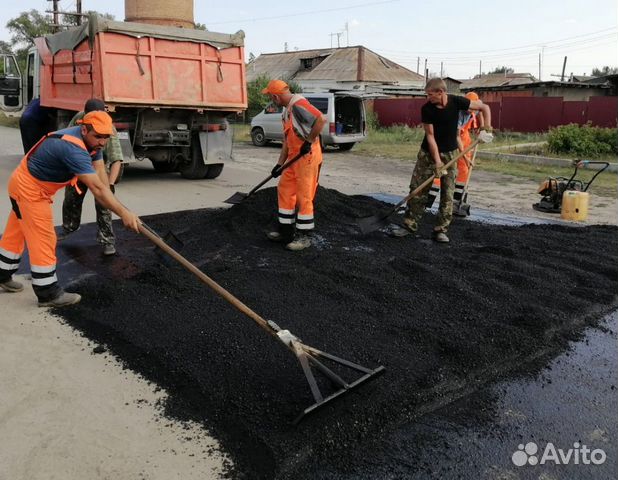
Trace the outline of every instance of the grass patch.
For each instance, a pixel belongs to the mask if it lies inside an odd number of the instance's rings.
[[[493,159],[482,159],[476,158],[476,168],[481,171],[510,175],[526,179],[539,183],[547,177],[563,177],[570,178],[575,168],[552,166],[538,165]],[[598,196],[616,198],[618,185],[618,174],[606,171],[600,174],[595,180],[590,188],[590,192]],[[584,169],[579,169],[576,178],[588,183],[596,171]]]
[[[12,127],[13,128],[18,128],[19,124],[19,118],[9,117],[8,117],[3,113],[5,112],[0,112],[0,126]]]
[[[237,123],[232,125],[233,129],[233,142],[238,143],[251,143],[250,129],[250,125],[248,124]]]

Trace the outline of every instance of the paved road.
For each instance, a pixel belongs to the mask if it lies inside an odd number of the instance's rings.
[[[223,454],[217,452],[215,441],[198,428],[161,420],[155,404],[164,395],[104,354],[93,355],[93,345],[35,305],[31,290],[16,294],[0,293],[0,386],[0,479],[22,480],[60,478],[64,480],[122,478],[174,479],[211,478],[223,469]],[[389,439],[403,466],[408,462],[427,465],[427,478],[488,478],[495,479],[542,478],[609,478],[616,469],[616,396],[615,392],[616,354],[616,315],[608,319],[609,330],[591,332],[585,341],[574,345],[574,354],[558,357],[548,369],[535,368],[535,378],[493,386],[459,403],[459,414],[453,415],[451,407],[431,415],[416,425],[404,426]],[[236,191],[247,191],[268,174],[277,154],[277,147],[261,149],[240,145],[236,160],[227,165],[220,178],[213,181],[190,181],[179,179],[177,174],[156,174],[148,164],[129,168],[118,190],[118,198],[141,215],[224,205],[221,201]],[[392,182],[408,173],[411,165],[329,152],[329,167],[323,171],[323,184],[347,193],[384,192],[399,195],[405,192],[405,182]],[[510,459],[520,443],[535,441],[543,448],[549,441],[566,450],[576,441],[607,451],[608,459],[604,467],[585,466],[515,467]],[[0,188],[4,189],[9,175],[22,156],[18,130],[0,127]],[[84,222],[94,221],[94,209],[90,198],[84,208]],[[6,222],[9,204],[0,197],[0,225]],[[489,409],[497,413],[498,422],[482,418],[481,413]],[[375,459],[375,479],[384,477],[380,459]],[[56,223],[60,222],[60,201],[54,206]],[[429,439],[431,447],[419,449],[420,439]]]

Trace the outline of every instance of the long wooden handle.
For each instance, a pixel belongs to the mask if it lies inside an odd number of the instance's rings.
[[[250,191],[245,199],[252,195],[260,188],[273,178],[272,174],[267,177]],[[281,170],[281,172],[292,165],[294,163],[300,159],[303,155],[304,154],[300,153],[299,154],[289,161],[282,165]]]
[[[397,204],[393,210],[394,211],[398,210],[402,205],[406,203],[412,198],[416,196],[432,183],[436,176],[435,174],[427,179],[405,197]],[[448,169],[452,165],[469,152],[479,144],[481,140],[475,140],[470,146],[458,155],[453,159],[446,163],[442,168],[444,170]]]
[[[468,176],[463,190],[465,192],[467,189],[468,185],[470,181],[472,171],[474,167],[474,163],[475,161],[478,148],[476,147],[474,150],[470,165]]]
[[[155,231],[142,222],[139,226],[140,233],[142,234],[158,247],[177,261],[185,268],[227,301],[242,313],[246,315],[256,322],[261,327],[275,337],[276,333],[272,328],[267,321],[255,312],[199,269],[167,244]]]

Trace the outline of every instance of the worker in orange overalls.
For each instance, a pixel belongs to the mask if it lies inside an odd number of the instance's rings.
[[[485,125],[481,111],[467,111],[460,111],[458,125],[458,144],[460,152],[464,151],[473,141],[470,135],[471,130],[476,131]],[[472,158],[474,152],[471,151],[457,161],[457,174],[453,199],[455,205],[453,211],[458,211],[457,204],[461,204],[464,199],[466,185],[469,177]],[[435,178],[429,193],[427,204],[427,208],[431,208],[440,191],[440,178]],[[464,96],[471,101],[479,101],[479,96],[474,92],[469,92]]]
[[[12,279],[12,275],[17,271],[24,248],[28,246],[31,268],[32,285],[40,306],[53,306],[58,307],[78,303],[82,297],[78,294],[65,292],[58,284],[56,273],[56,236],[53,224],[52,207],[54,193],[68,185],[76,185],[78,180],[87,186],[101,205],[117,214],[127,228],[139,232],[139,218],[117,201],[110,189],[101,152],[113,131],[112,119],[106,112],[96,111],[83,116],[81,125],[53,132],[40,139],[38,143],[30,149],[9,179],[8,191],[12,207],[5,229],[0,240],[0,288],[9,292],[23,291],[23,285]]]
[[[272,101],[278,105],[285,107],[282,116],[284,135],[283,146],[277,163],[271,173],[274,178],[281,176],[278,186],[278,205],[279,225],[278,229],[267,234],[270,240],[284,243],[288,250],[297,251],[303,250],[311,245],[311,240],[308,235],[314,228],[314,200],[317,189],[320,169],[322,161],[322,154],[319,137],[326,120],[322,113],[300,95],[291,93],[287,84],[281,80],[271,80],[262,93],[269,95]],[[301,154],[300,159],[283,170],[282,165]]]

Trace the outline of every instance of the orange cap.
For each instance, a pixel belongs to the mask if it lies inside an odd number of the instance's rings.
[[[103,111],[93,111],[86,114],[81,120],[81,124],[86,124],[91,125],[95,132],[100,135],[112,135],[113,131],[112,120],[111,116],[107,113]]]
[[[261,91],[262,94],[268,94],[277,95],[287,93],[289,92],[289,88],[286,82],[282,80],[276,79],[272,79],[268,84],[266,88]]]
[[[478,101],[479,99],[479,97],[477,93],[473,92],[468,92],[464,97],[472,101]]]

